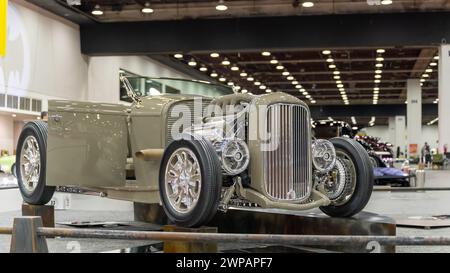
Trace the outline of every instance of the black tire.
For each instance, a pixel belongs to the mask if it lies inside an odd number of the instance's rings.
[[[33,121],[26,124],[23,129],[18,140],[16,159],[16,175],[20,191],[25,202],[35,205],[43,205],[48,203],[51,199],[55,191],[55,187],[50,186],[46,186],[46,164],[47,146],[48,124],[42,121]],[[39,149],[40,161],[39,176],[37,185],[33,191],[27,190],[22,176],[21,165],[21,153],[26,139],[30,136],[35,137]]]
[[[210,142],[200,137],[195,137],[188,135],[183,135],[181,139],[172,141],[168,146],[164,152],[160,167],[159,180],[160,197],[165,212],[171,222],[177,225],[185,227],[197,227],[205,224],[213,218],[217,211],[221,194],[222,178],[221,166],[218,158]],[[166,167],[172,154],[180,148],[187,148],[195,154],[199,164],[201,176],[201,187],[199,197],[195,206],[189,211],[185,213],[181,213],[174,209],[169,200],[168,194],[166,190],[166,183],[165,179]]]
[[[334,138],[330,140],[333,144],[336,150],[344,152],[351,160],[355,168],[356,174],[356,184],[352,195],[348,201],[341,205],[336,206],[332,204],[324,207],[320,207],[321,210],[328,215],[334,217],[350,217],[360,212],[367,204],[370,198],[373,188],[374,179],[373,176],[373,170],[368,153],[365,150],[359,143],[354,140],[346,138]]]
[[[15,177],[17,177],[16,170],[16,166],[15,168],[16,164],[14,164],[11,166],[11,170],[10,170],[12,175]]]

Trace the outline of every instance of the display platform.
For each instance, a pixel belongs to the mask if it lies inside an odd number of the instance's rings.
[[[212,227],[217,227],[219,233],[242,233],[265,234],[291,234],[314,235],[367,235],[392,236],[396,235],[396,222],[391,218],[367,212],[363,212],[351,218],[333,218],[320,213],[302,212],[295,212],[283,210],[266,209],[251,207],[246,208],[231,208],[225,213],[218,213],[208,225]],[[135,203],[134,207],[135,221],[144,221],[162,225],[169,224],[162,209],[159,205],[152,205]],[[366,245],[358,245],[336,246],[330,245],[316,250],[321,251],[325,250],[343,252],[370,252],[376,250]],[[380,246],[376,251],[385,252],[395,252],[395,246]]]

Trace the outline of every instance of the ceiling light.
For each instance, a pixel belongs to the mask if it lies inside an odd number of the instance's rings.
[[[254,78],[253,77],[249,77],[248,76],[247,81],[254,81]]]
[[[188,63],[189,66],[196,66],[197,64],[197,62],[193,59],[191,59]]]
[[[431,61],[430,66],[437,66],[437,63],[436,62],[432,62]]]
[[[425,74],[422,75],[423,78],[428,78],[429,76],[429,75],[425,73]]]
[[[420,83],[421,88],[423,85],[423,83]]]
[[[378,79],[374,80],[374,83],[378,83],[382,82]]]
[[[379,87],[375,87],[372,89],[378,91],[380,88]]]
[[[316,100],[311,100],[311,103],[314,104],[316,103]]]
[[[376,60],[377,61],[379,62],[384,61],[384,58],[382,57],[377,57]]]
[[[239,69],[240,68],[236,66],[232,66],[230,69],[233,71],[238,71]]]
[[[342,81],[341,80],[337,80],[336,83],[337,84],[342,84]]]
[[[378,69],[379,68],[383,67],[383,64],[382,63],[378,63],[375,65]]]
[[[146,13],[147,14],[152,13],[155,11],[150,7],[150,3],[148,2],[146,2],[144,6],[141,10],[142,13]]]
[[[335,75],[339,75],[341,73],[338,71],[333,71],[334,76]]]
[[[293,81],[291,82],[293,85],[297,85],[298,83],[298,81]]]
[[[199,70],[204,72],[208,70],[206,67],[203,66],[199,68]]]
[[[385,49],[377,49],[376,52],[380,54],[385,53]]]
[[[258,86],[261,85],[261,82],[256,81],[255,80],[254,85]]]
[[[300,89],[303,87],[300,85],[296,85],[295,88]]]
[[[266,93],[271,93],[273,91],[270,89],[266,89]]]
[[[281,70],[285,68],[283,67],[285,66],[280,65],[276,66],[276,68],[277,70]]]
[[[337,75],[333,77],[335,80],[339,80],[341,77]]]
[[[325,61],[330,63],[335,61],[334,60],[333,58],[329,58]]]
[[[311,96],[309,95],[304,96],[307,98],[311,98]]]
[[[342,95],[346,95],[346,92],[345,91],[341,91],[340,94]]]
[[[17,115],[16,114],[12,114],[12,117],[16,117]]]
[[[331,70],[332,69],[336,68],[336,65],[335,64],[331,64],[328,66]]]
[[[237,90],[240,90],[241,88],[241,87],[237,85],[233,87]]]
[[[307,94],[308,96],[308,92],[305,91],[301,93],[306,96]]]
[[[241,93],[247,93],[248,92],[247,89],[243,89],[242,88]]]
[[[263,90],[267,88],[265,85],[261,85],[260,87],[259,85],[259,89]]]
[[[218,81],[225,82],[226,80],[226,78],[222,77],[218,79],[220,80]]]
[[[269,62],[272,64],[277,64],[278,62],[278,60],[274,59],[273,59]]]
[[[433,72],[433,69],[429,68],[430,69],[426,69],[425,72],[429,73]]]
[[[244,71],[243,70],[240,74],[241,77],[247,77],[248,74]]]
[[[389,5],[393,3],[393,1],[391,0],[382,0],[381,3],[383,5]]]
[[[383,76],[380,75],[378,74],[374,76],[374,78],[379,79]]]
[[[331,51],[329,50],[324,50],[323,49],[322,54],[327,55],[331,54]]]
[[[373,93],[375,94],[379,94],[379,91],[375,90],[374,91]]]
[[[406,104],[408,104],[408,101],[403,102]]]
[[[287,76],[291,74],[287,71],[286,71],[282,72],[283,77],[284,76]]]
[[[263,56],[269,56],[272,54],[270,53],[271,52],[265,51],[260,54]]]
[[[230,65],[230,61],[226,58],[221,62],[223,66],[224,64],[225,66]]]
[[[381,74],[382,72],[382,70],[375,70],[376,75],[377,74]]]
[[[307,94],[306,89],[302,88],[298,91],[302,92],[306,92]]]
[[[233,86],[235,84],[233,82],[229,82],[227,83],[229,86]]]
[[[294,77],[292,76],[288,76],[287,79],[288,80],[292,81],[293,79],[294,81]]]
[[[228,8],[225,4],[223,0],[219,0],[219,1],[215,8],[217,9],[215,10],[222,11],[226,11]]]
[[[215,58],[219,57],[220,56],[219,53],[216,53],[214,52],[210,54],[210,57]]]
[[[439,56],[438,55],[433,58],[435,60],[439,60]]]
[[[177,53],[178,54],[174,54],[174,57],[178,59],[179,59],[183,58],[183,54]]]
[[[310,8],[314,6],[314,3],[311,1],[306,1],[302,3],[302,6],[306,8]]]
[[[338,84],[337,87],[339,88],[343,88],[345,86],[342,84]]]
[[[213,71],[210,75],[212,77],[218,77],[218,74],[217,73]]]
[[[420,79],[420,82],[425,82],[427,80],[423,79]]]
[[[91,13],[94,15],[98,16],[103,15],[103,11],[100,9],[100,5],[96,4],[98,5],[95,5],[95,6]]]
[[[339,88],[339,92],[340,91],[345,93],[345,88]]]

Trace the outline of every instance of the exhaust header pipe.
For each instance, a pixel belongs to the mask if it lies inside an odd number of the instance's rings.
[[[163,155],[164,149],[143,149],[145,150],[141,150],[135,153],[135,156],[139,159],[146,161],[159,160],[161,159]]]

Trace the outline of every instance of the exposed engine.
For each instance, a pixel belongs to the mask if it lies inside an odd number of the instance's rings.
[[[246,142],[246,129],[247,107],[238,112],[228,115],[207,117],[203,119],[202,123],[194,125],[186,130],[185,133],[193,134],[201,136],[210,141],[216,151],[222,165],[222,170],[224,175],[233,176],[240,174],[246,170],[250,161],[250,154],[248,146]]]

